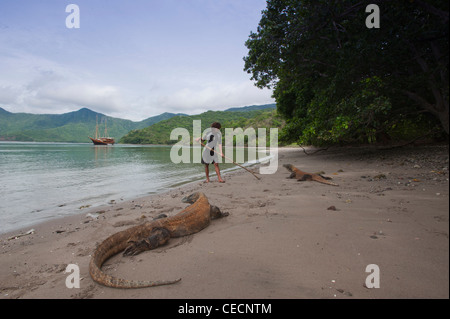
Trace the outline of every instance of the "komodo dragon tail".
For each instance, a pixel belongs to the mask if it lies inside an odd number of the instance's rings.
[[[131,234],[135,233],[137,227],[143,227],[140,225],[114,234],[109,237],[98,246],[90,262],[90,274],[93,280],[105,286],[117,288],[142,288],[173,284],[179,282],[181,278],[175,280],[163,281],[138,281],[121,279],[104,273],[101,268],[103,263],[109,258],[118,253],[126,249],[129,244],[128,240]]]
[[[330,181],[326,179],[323,176],[319,175],[315,175],[315,173],[312,177],[312,181],[313,180],[317,182],[329,185],[335,186],[339,186],[339,185]]]

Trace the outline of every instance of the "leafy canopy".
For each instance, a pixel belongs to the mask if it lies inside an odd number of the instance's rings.
[[[448,131],[448,1],[369,0],[356,2],[352,0],[268,0],[256,32],[251,33],[246,43],[249,53],[244,59],[246,71],[251,74],[256,86],[273,88],[279,114],[288,120],[280,138],[305,144],[325,144],[355,142],[374,142],[390,136],[402,139],[410,126],[417,128],[416,133],[428,130]],[[380,9],[380,28],[369,29],[366,25],[366,18],[370,15],[366,11],[367,4],[377,4]]]

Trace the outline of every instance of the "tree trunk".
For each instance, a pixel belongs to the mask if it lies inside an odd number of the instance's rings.
[[[438,117],[447,135],[449,134],[449,105],[447,100],[445,107],[444,105],[443,111],[438,113]]]
[[[431,113],[437,117],[440,121],[443,128],[448,136],[449,132],[449,101],[447,100],[444,101],[443,95],[438,101],[436,105],[433,105],[417,94],[411,91],[403,90],[402,92],[406,94],[409,98],[421,106],[425,110]]]

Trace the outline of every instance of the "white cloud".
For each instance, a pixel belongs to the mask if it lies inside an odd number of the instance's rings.
[[[0,67],[3,71],[0,77],[0,104],[12,112],[49,113],[59,113],[77,110],[82,107],[87,107],[108,114],[119,110],[126,104],[122,96],[121,89],[116,86],[97,80],[90,72],[80,69],[74,70],[69,66],[61,65],[53,61],[23,52],[10,50],[7,54],[3,54],[3,59],[0,59]]]
[[[8,105],[12,104],[17,103],[17,98],[20,93],[18,89],[11,86],[0,86],[0,106],[3,105]]]
[[[178,112],[192,114],[197,114],[209,110],[223,110],[232,107],[271,103],[274,101],[271,97],[272,92],[268,90],[261,90],[255,87],[251,81],[237,83],[219,83],[206,85],[200,88],[186,87],[176,90],[171,94],[158,96],[157,105],[172,112]]]
[[[245,75],[238,82],[233,78],[222,79],[218,82],[208,74],[198,74],[196,78],[182,76],[178,78],[174,75],[167,77],[150,76],[146,79],[140,74],[129,74],[118,66],[112,73],[117,73],[116,77],[103,75],[97,76],[94,70],[77,69],[76,71],[70,66],[61,65],[49,60],[26,54],[8,57],[8,65],[14,65],[15,68],[7,67],[5,63],[0,61],[0,66],[5,71],[0,78],[0,105],[12,112],[45,113],[61,113],[73,111],[83,107],[112,116],[129,119],[137,121],[166,112],[194,114],[198,114],[208,110],[223,110],[227,108],[257,104],[272,103],[271,91],[257,89],[250,80],[246,80]]]
[[[102,4],[85,6],[80,30],[70,30],[64,27],[65,14],[63,9],[60,16],[48,16],[48,9],[55,10],[53,5],[39,5],[43,15],[38,17],[29,7],[29,18],[38,19],[32,21],[22,18],[12,18],[7,29],[0,33],[0,106],[12,112],[45,113],[65,113],[84,107],[112,116],[137,121],[166,112],[197,114],[209,110],[223,110],[230,107],[272,103],[271,91],[256,88],[242,69],[243,65],[242,57],[245,53],[244,43],[252,26],[256,26],[261,10],[265,5],[264,0],[214,2],[199,0],[181,4],[176,1],[165,3],[141,1],[137,6],[122,6],[122,1],[112,1],[110,14],[104,14]],[[50,24],[37,23],[45,14]],[[111,10],[116,6],[126,11]],[[95,17],[90,24],[87,17]],[[133,20],[125,19],[133,16]]]
[[[72,84],[67,84],[47,86],[40,89],[32,97],[30,104],[37,106],[48,103],[61,106],[64,105],[72,106],[76,108],[81,107],[87,107],[95,109],[96,111],[108,113],[120,110],[124,103],[118,88],[109,85],[87,84],[78,83]]]

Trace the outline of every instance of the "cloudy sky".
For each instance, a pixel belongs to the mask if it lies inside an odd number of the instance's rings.
[[[112,116],[138,121],[165,112],[196,114],[209,110],[223,110],[230,107],[272,103],[271,91],[257,89],[244,69],[243,57],[248,53],[245,43],[251,31],[255,31],[266,4],[264,0],[69,0],[0,0],[0,107],[12,112],[43,113],[66,113],[84,107]],[[66,11],[66,6],[73,3],[80,8],[80,28],[67,28],[66,19],[71,13]]]

